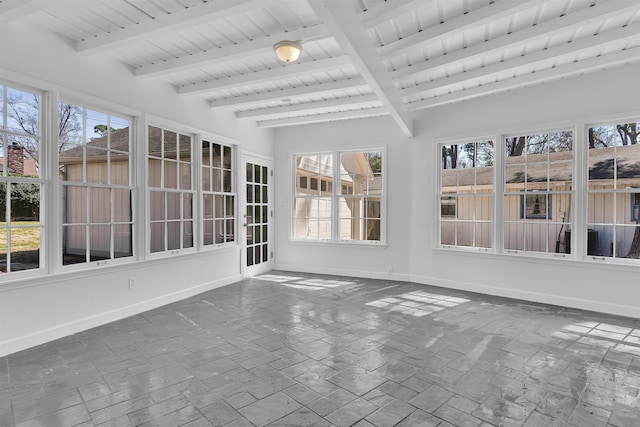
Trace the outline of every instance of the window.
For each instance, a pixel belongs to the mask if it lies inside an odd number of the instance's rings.
[[[44,268],[44,258],[41,250],[45,228],[41,218],[41,201],[42,187],[45,181],[41,177],[41,133],[41,94],[0,85],[0,273],[10,273]]]
[[[521,195],[520,219],[547,219],[549,214],[551,211],[551,199],[547,197],[541,197],[542,196],[536,193],[532,194]]]
[[[631,205],[631,211],[630,218],[631,216],[631,221],[635,221],[636,223],[640,223],[639,218],[640,220],[640,193],[631,193],[630,197]]]
[[[571,226],[569,214],[573,189],[573,132],[568,130],[554,132],[514,136],[505,138],[504,195],[504,250],[546,253],[570,253],[570,231]]]
[[[130,147],[130,123],[129,119],[71,104],[60,103],[58,107],[59,133],[59,178],[62,183],[62,263],[67,265],[109,260],[133,256],[132,236],[133,232],[132,198],[133,190],[130,173],[131,158]]]
[[[319,191],[317,185],[318,179],[332,180],[334,172],[332,154],[307,154],[295,156],[295,175],[297,183],[294,200],[294,229],[293,234],[295,239],[332,240],[332,194]]]
[[[638,223],[638,187],[640,187],[640,125],[636,122],[594,126],[588,129],[588,190],[587,213],[588,241],[587,254],[612,258],[640,258],[640,227]]]
[[[341,188],[347,189],[340,196],[338,200],[339,212],[339,239],[347,241],[354,240],[381,241],[382,176],[382,151],[371,151],[369,152],[346,152],[340,153],[340,176]]]
[[[149,197],[150,229],[149,243],[151,253],[180,250],[194,247],[194,226],[193,203],[195,193],[192,183],[192,148],[193,136],[157,127],[148,126],[148,175]],[[224,177],[224,167],[220,171]]]
[[[236,216],[235,211],[236,196],[233,178],[233,170],[232,147],[203,139],[202,144],[202,193],[203,215],[203,246],[224,244],[235,241]]]
[[[494,141],[473,141],[458,144],[441,146],[440,177],[440,245],[479,248],[492,248],[492,230],[494,187]]]
[[[331,153],[319,153],[296,155],[294,159],[295,169],[295,190],[293,220],[293,238],[310,240],[378,242],[383,241],[383,150],[368,150],[366,151],[347,151]]]

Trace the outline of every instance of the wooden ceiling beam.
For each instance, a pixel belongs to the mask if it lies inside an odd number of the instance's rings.
[[[310,4],[318,16],[329,29],[342,49],[352,61],[356,69],[364,79],[368,82],[371,89],[379,98],[392,116],[405,135],[409,137],[413,137],[413,120],[389,75],[384,63],[378,55],[371,39],[359,21],[357,11],[352,2],[325,0],[309,0]]]
[[[362,118],[389,115],[388,110],[384,107],[373,107],[375,108],[360,109],[334,113],[318,114],[287,118],[262,121],[257,121],[257,127],[264,128],[280,127],[296,125],[319,123],[323,122]]]
[[[236,117],[240,119],[249,118],[253,119],[274,116],[278,116],[284,114],[304,112],[312,112],[329,108],[349,106],[357,106],[363,104],[369,104],[378,101],[376,94],[367,94],[348,97],[337,98],[320,101],[300,103],[275,107],[237,112]]]
[[[397,56],[403,54],[409,50],[424,44],[438,42],[454,35],[459,34],[471,28],[478,27],[506,16],[512,15],[524,10],[537,6],[548,0],[524,0],[522,1],[507,1],[495,2],[481,8],[444,22],[439,25],[428,28],[378,48],[377,50],[379,54],[386,58]]]
[[[295,87],[272,91],[215,100],[209,102],[210,108],[233,107],[271,101],[276,100],[306,96],[313,94],[323,95],[333,92],[354,89],[364,89],[369,87],[367,83],[362,77],[336,81],[326,83]]]
[[[325,26],[321,25],[317,25],[292,31],[284,32],[253,40],[249,42],[217,48],[186,56],[171,59],[161,62],[140,66],[134,70],[134,74],[138,77],[153,77],[168,74],[174,72],[187,70],[195,67],[212,65],[249,57],[271,50],[274,44],[282,39],[297,40],[313,39],[318,40],[331,37]]]
[[[487,77],[524,66],[568,55],[575,55],[595,49],[603,48],[612,43],[628,41],[640,38],[640,22],[617,29],[578,39],[574,41],[532,53],[464,72],[403,89],[400,91],[403,96],[428,95],[436,90],[463,83],[470,83],[475,80]]]
[[[627,10],[631,12],[637,10],[637,0],[609,0],[581,10],[527,28],[513,33],[504,35],[467,48],[451,52],[446,55],[435,57],[426,61],[392,71],[391,76],[394,81],[400,81],[412,79],[420,75],[445,69],[457,62],[477,58],[518,46],[530,40],[543,37],[579,25],[588,25],[595,22],[599,22],[610,17],[618,16]]]
[[[350,65],[352,65],[347,56],[340,56],[338,57],[330,58],[294,64],[290,63],[279,67],[231,77],[202,82],[192,84],[178,87],[176,91],[180,94],[197,94],[246,86],[284,79],[301,75],[307,75],[311,73],[327,71]]]
[[[412,111],[416,111],[437,106],[497,93],[532,85],[538,84],[611,68],[631,63],[640,62],[640,46],[592,58],[582,61],[574,62],[545,70],[535,72],[505,80],[468,89],[461,91],[410,103],[408,106]]]
[[[257,4],[254,0],[217,0],[190,7],[146,21],[109,33],[80,41],[76,45],[76,51],[87,55],[91,55],[105,52],[125,46],[133,41],[164,34],[171,31],[177,31],[183,28],[223,19],[246,12],[255,8]]]

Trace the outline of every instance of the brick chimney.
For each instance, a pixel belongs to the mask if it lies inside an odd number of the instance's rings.
[[[24,148],[17,144],[13,143],[8,146],[8,167],[9,171],[19,174],[24,174]]]

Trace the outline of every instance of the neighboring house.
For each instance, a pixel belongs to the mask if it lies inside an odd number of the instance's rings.
[[[24,148],[17,144],[10,144],[6,147],[7,153],[7,157],[0,157],[0,174],[2,174],[6,166],[8,174],[34,177],[38,176],[38,168],[35,160],[26,156]],[[15,194],[12,194],[11,213],[12,220],[17,221],[31,221],[36,220],[39,216],[39,203],[34,203],[31,199],[25,200],[26,199],[15,198]],[[4,195],[2,195],[0,204],[1,210],[4,216]],[[36,191],[37,184],[25,184],[20,185],[27,186],[31,186]],[[4,191],[5,187],[3,183],[2,190]],[[4,222],[4,217],[0,220]]]
[[[21,146],[16,144],[8,144],[7,149],[8,155],[6,160],[7,164],[8,172],[26,176],[38,176],[38,170],[36,162],[34,159],[25,157],[25,149]],[[5,158],[0,156],[0,173],[4,171],[5,163]]]
[[[571,223],[571,182],[573,171],[572,151],[544,154],[530,154],[526,156],[507,157],[506,161],[504,215],[504,249],[521,249],[523,239],[530,251],[553,252],[571,253],[570,243]],[[590,149],[588,174],[590,195],[587,203],[588,217],[588,255],[611,256],[614,238],[617,242],[617,257],[623,257],[628,253],[634,235],[633,226],[638,223],[638,213],[640,202],[640,144]],[[491,194],[494,190],[494,167],[443,169],[441,177],[442,192],[441,205],[441,244],[453,244],[455,232],[460,245],[470,245],[475,231],[476,246],[491,248],[493,207]],[[447,222],[448,218],[487,222],[487,227],[466,228],[455,221]],[[465,192],[472,193],[475,182],[475,197],[464,197]],[[618,231],[610,224],[624,226],[624,232]],[[459,197],[447,196],[447,193],[457,193]],[[616,218],[611,218],[615,206]],[[611,192],[614,187],[622,192]]]
[[[63,203],[63,241],[65,255],[85,255],[87,245],[86,228],[80,225],[90,224],[92,228],[89,239],[92,258],[109,257],[110,230],[106,224],[115,223],[120,231],[115,233],[114,249],[115,257],[132,253],[132,234],[130,224],[132,217],[131,191],[127,189],[115,189],[99,188],[99,184],[130,186],[129,170],[130,148],[129,127],[111,131],[109,141],[106,136],[92,140],[84,145],[78,145],[63,151],[59,154],[60,179],[66,182]],[[149,205],[150,221],[170,221],[184,217],[192,218],[194,207],[192,199],[184,200],[182,213],[179,190],[189,192],[192,188],[192,138],[166,131],[163,138],[162,129],[148,126],[148,146],[147,177],[150,190]],[[203,165],[209,165],[204,172],[213,174],[211,188],[206,190],[214,192],[231,192],[231,171],[226,171],[226,165],[231,165],[231,150],[218,144],[202,141]],[[218,235],[224,232],[218,220],[216,226],[204,227],[204,245],[231,240],[229,236],[222,238]],[[167,229],[167,247],[180,247],[181,234],[177,222]],[[203,215],[207,218],[217,217],[212,204],[203,203]],[[166,244],[163,237],[151,239],[151,253],[161,249],[155,246]],[[192,228],[184,239],[193,241]],[[108,218],[113,205],[114,218]],[[76,182],[85,184],[75,186]]]
[[[100,188],[99,184],[107,183],[129,185],[129,128],[112,131],[109,140],[106,136],[92,140],[84,145],[77,145],[59,153],[59,177],[63,182],[84,184],[76,186],[72,184],[63,186],[62,214],[63,218],[63,255],[73,255],[84,256],[89,243],[92,259],[110,258],[111,222],[130,221],[132,217],[131,196],[130,191],[111,191],[107,188]],[[129,227],[115,233],[114,250],[116,256],[130,254],[132,249],[131,231]],[[110,218],[111,204],[117,207],[114,220]],[[90,237],[87,243],[87,224],[91,224]],[[97,184],[99,186],[87,186],[86,183]]]
[[[334,189],[339,196],[339,237],[343,240],[380,240],[380,218],[382,186],[381,174],[373,172],[366,152],[346,152],[340,154],[341,161],[339,174],[340,178],[339,188]],[[333,156],[319,154],[317,155],[301,155],[296,157],[296,202],[294,208],[294,227],[293,234],[295,238],[332,239],[332,194],[334,193]]]

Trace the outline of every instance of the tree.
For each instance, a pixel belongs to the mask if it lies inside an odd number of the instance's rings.
[[[526,143],[526,137],[522,136],[516,137],[506,138],[506,153],[507,157],[513,157],[520,156],[523,154]]]
[[[589,149],[608,147],[623,145],[624,146],[640,143],[640,123],[633,123],[620,124],[613,126],[602,126],[589,128],[588,133]]]
[[[111,133],[116,131],[117,130],[113,128],[103,124],[99,124],[94,126],[94,132],[102,137],[106,136],[110,131]]]
[[[15,182],[11,184],[11,220],[39,219],[40,193],[40,185],[24,182]],[[0,182],[0,206],[3,212],[6,208],[6,190],[7,182]],[[18,174],[10,173],[9,176],[21,176]],[[0,218],[3,222],[5,218]]]
[[[18,93],[13,93],[8,96],[7,103],[8,110],[7,112],[9,119],[17,124],[25,136],[13,136],[10,142],[14,142],[23,147],[27,156],[35,161],[36,167],[39,167],[40,136],[39,127],[39,107],[40,97],[34,94]],[[75,137],[82,131],[81,122],[82,109],[78,107],[63,103],[59,103],[58,108],[58,135],[59,153],[75,142]]]
[[[381,173],[382,171],[382,160],[381,153],[379,152],[375,152],[371,153],[367,153],[368,160],[372,173],[377,174]]]

